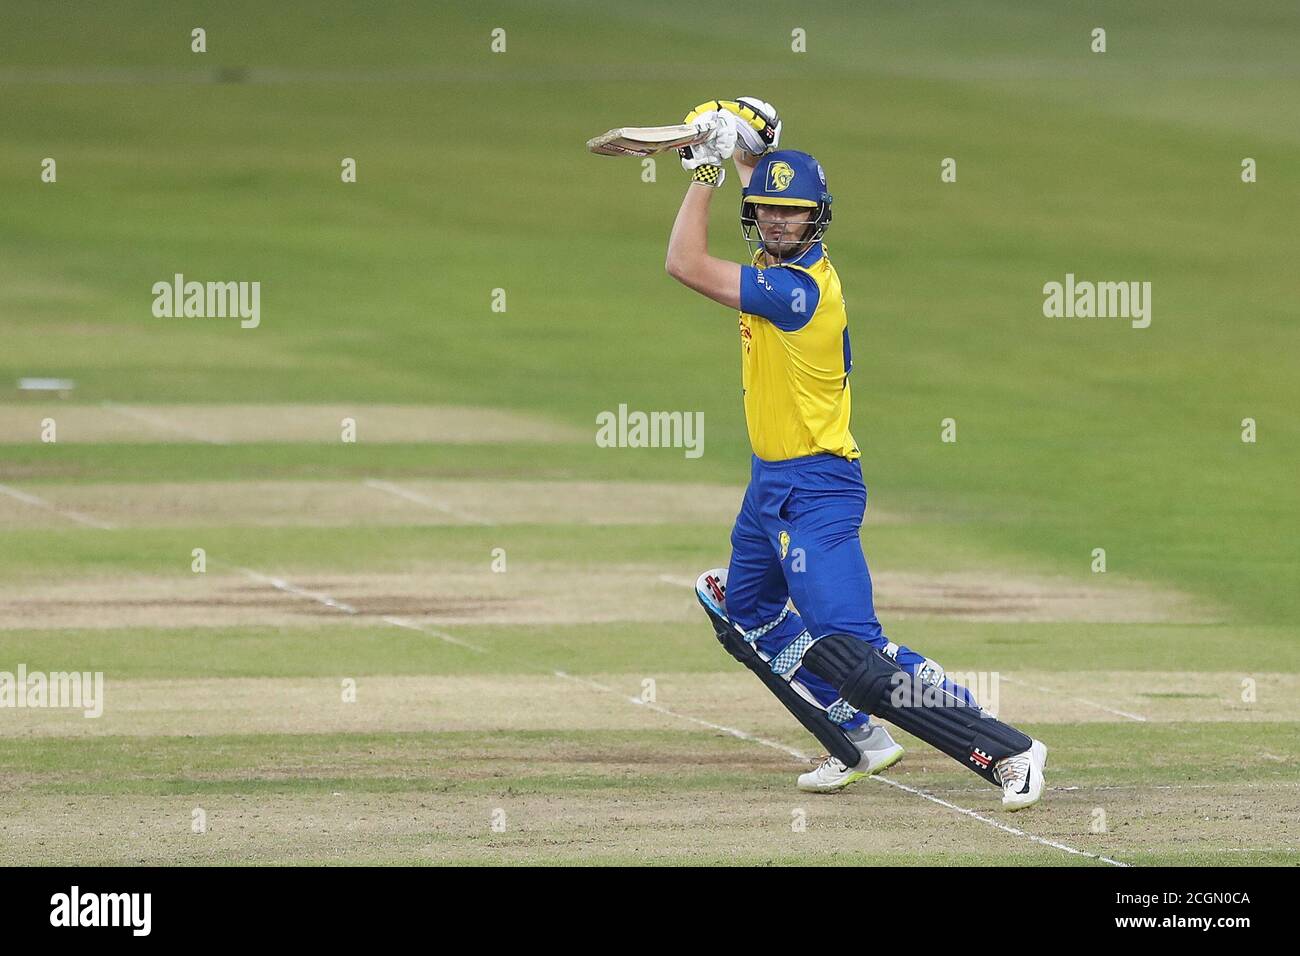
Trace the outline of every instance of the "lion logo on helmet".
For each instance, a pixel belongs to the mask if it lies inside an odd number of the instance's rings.
[[[795,173],[792,167],[784,161],[777,161],[772,163],[768,170],[768,189],[772,192],[781,192],[786,190],[790,185],[795,177]]]

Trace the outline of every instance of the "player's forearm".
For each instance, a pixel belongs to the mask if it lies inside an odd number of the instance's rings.
[[[681,281],[708,256],[707,243],[707,227],[712,195],[715,190],[708,186],[692,183],[688,188],[679,210],[670,235],[665,265],[666,272]]]
[[[670,236],[665,268],[673,278],[695,291],[731,308],[739,308],[741,269],[739,264],[710,256],[707,247],[707,229],[709,210],[715,188],[693,183],[688,187]]]
[[[738,178],[743,189],[748,188],[759,157],[738,149],[733,156],[733,162]]]

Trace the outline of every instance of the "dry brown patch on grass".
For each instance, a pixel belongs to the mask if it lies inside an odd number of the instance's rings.
[[[762,737],[811,756],[818,746],[746,671],[714,673],[659,673],[582,676],[618,693],[550,675],[358,676],[356,703],[344,703],[340,678],[296,678],[116,679],[106,674],[103,716],[91,719],[74,710],[34,709],[6,710],[0,735],[80,736],[445,731],[687,730],[707,734],[724,734],[688,720],[694,718]],[[1260,674],[1261,695],[1272,702],[1246,710],[1232,705],[1227,674],[1152,674],[1136,672],[1051,673],[1051,679],[1099,702],[1135,705],[1124,693],[1157,682],[1205,689],[1208,699],[1146,708],[1148,721],[1300,721],[1300,675]],[[997,713],[1012,723],[1059,724],[1126,721],[1104,710],[1003,683]],[[642,695],[644,678],[655,679],[655,703],[672,714],[632,703]],[[936,769],[948,767],[947,758],[925,749],[919,759],[933,759]],[[1295,760],[1294,753],[1279,744],[1282,760]]]
[[[574,686],[551,675],[521,676],[356,676],[356,702],[344,703],[340,678],[229,678],[150,680],[114,680],[110,673],[105,680],[103,715],[86,719],[80,710],[30,709],[5,710],[1,736],[201,736],[231,734],[498,730],[502,732],[531,731],[679,729],[671,719],[594,694],[575,692]]]
[[[1242,700],[1243,672],[1187,672],[1167,671],[1091,670],[1072,672],[1015,671],[1006,675],[1018,683],[1000,682],[1003,715],[1012,706],[1023,721],[1067,723],[1125,720],[1123,713],[1133,714],[1154,722],[1241,721],[1300,721],[1300,674],[1273,672],[1252,672],[1249,676],[1255,685],[1256,700],[1248,703]]]
[[[253,481],[245,482],[143,483],[118,483],[42,485],[38,493],[56,507],[91,514],[118,527],[227,527],[236,526],[259,527],[289,526],[314,527],[415,524],[424,523],[450,524],[465,523],[446,515],[431,514],[426,521],[412,521],[413,506],[391,496],[381,494],[351,481]],[[42,512],[46,523],[61,520],[57,514]]]
[[[427,481],[283,481],[45,484],[18,489],[36,494],[56,508],[78,511],[119,527],[261,527],[284,526],[322,527],[384,525],[587,524],[598,525],[684,523],[730,524],[737,513],[744,489],[721,485],[640,482],[465,480]],[[67,517],[0,495],[0,528],[65,527]]]
[[[1002,831],[882,784],[865,781],[832,798],[802,794],[785,785],[645,791],[633,775],[619,790],[580,790],[548,795],[515,791],[511,775],[502,777],[499,792],[442,790],[445,771],[430,771],[428,792],[367,793],[364,781],[340,791],[305,794],[284,793],[149,795],[9,794],[0,824],[0,865],[269,862],[581,863],[597,856],[637,862],[684,858],[703,863],[746,858],[817,861],[849,853],[864,863],[940,863],[957,856],[1051,864],[1080,862],[1066,853]],[[1237,862],[1226,851],[1248,847],[1287,847],[1294,843],[1295,800],[1264,799],[1249,785],[1225,781],[1211,789],[1142,791],[1141,799],[1105,800],[1108,833],[1090,832],[1097,793],[1056,791],[1041,805],[1012,819],[995,808],[996,790],[986,799],[964,794],[954,802],[1049,839],[1123,860],[1138,853],[1189,854],[1224,851],[1223,863]],[[206,812],[207,833],[191,832],[192,812],[198,806]],[[805,831],[791,831],[794,810],[804,811]],[[924,787],[923,774],[899,774],[899,778]],[[494,813],[504,824],[504,832],[491,831]],[[250,768],[250,778],[274,768]]]
[[[20,530],[75,526],[74,522],[67,518],[0,492],[0,530]]]
[[[1256,673],[1258,701],[1250,706],[1240,702],[1240,675],[1229,672],[1055,671],[1049,672],[1019,671],[1005,675],[1017,681],[986,682],[984,688],[996,693],[996,702],[986,694],[979,703],[997,706],[998,715],[1009,722],[1032,724],[1073,724],[1089,722],[1133,722],[1115,711],[1134,711],[1151,722],[1238,721],[1300,721],[1300,675],[1285,673]],[[619,693],[609,699],[640,697],[642,678],[655,678],[657,702],[668,709],[725,726],[741,727],[756,735],[786,742],[804,740],[800,747],[818,746],[793,724],[793,720],[747,671],[712,674],[684,673],[599,675],[591,678]]]
[[[72,404],[53,400],[42,400],[0,406],[0,443],[38,443],[42,418],[55,418],[60,443],[214,442],[219,443],[282,442],[339,443],[343,418],[355,419],[358,441],[381,443],[440,443],[469,444],[507,442],[566,442],[591,440],[594,434],[530,414],[490,408],[450,406],[362,405],[129,405],[110,403],[99,405]]]
[[[181,795],[58,793],[53,779],[41,780],[42,790],[10,790],[0,828],[0,864],[140,862],[315,862],[366,861],[582,862],[597,855],[632,862],[683,858],[701,862],[762,858],[815,861],[849,853],[866,862],[933,862],[958,857],[1057,863],[1083,861],[877,781],[864,781],[838,795],[799,794],[792,785],[799,763],[757,746],[741,748],[710,733],[686,730],[680,744],[584,749],[539,738],[511,747],[507,736],[489,759],[464,745],[430,746],[428,765],[420,767],[409,744],[392,751],[342,752],[323,776],[349,779],[335,789],[304,793],[288,790],[323,778],[316,764],[295,765],[293,754],[212,774],[187,774],[195,792]],[[1011,818],[999,809],[996,788],[942,793],[952,802],[1041,837],[1106,856],[1128,859],[1139,853],[1180,854],[1293,844],[1294,788],[1270,787],[1266,795],[1251,784],[1227,779],[1196,787],[1131,788],[1123,793],[1055,788],[1034,811]],[[916,788],[954,779],[951,760],[917,748],[888,776]],[[428,790],[371,791],[376,779],[417,779],[424,774]],[[735,770],[738,783],[722,788],[696,777]],[[194,807],[205,809],[208,833],[189,831]],[[1098,805],[1106,809],[1108,833],[1090,832]],[[627,708],[657,730],[652,710]],[[807,829],[791,830],[797,812]],[[243,779],[250,792],[229,793]],[[490,830],[495,813],[505,831]]]
[[[335,793],[265,792],[267,781],[292,786],[320,778],[319,768],[275,759],[244,769],[251,793],[204,792],[204,781],[238,782],[238,768],[193,777],[196,792],[180,796],[67,794],[10,790],[0,828],[0,863],[339,862],[582,862],[596,856],[633,862],[688,858],[697,862],[763,858],[819,860],[850,853],[865,862],[932,862],[959,857],[1044,863],[1081,861],[875,780],[830,797],[801,794],[792,788],[800,763],[756,744],[744,748],[715,731],[544,674],[530,677],[361,678],[357,704],[343,705],[334,681],[321,680],[131,681],[112,686],[105,718],[56,724],[59,715],[40,713],[17,733],[76,736],[93,723],[122,735],[499,729],[511,763],[494,751],[493,769],[464,745],[430,753],[428,792],[366,792],[371,779],[417,774],[408,748],[365,755],[365,773],[342,772],[351,782]],[[947,797],[954,802],[1042,837],[1121,860],[1140,852],[1175,854],[1192,842],[1196,853],[1291,844],[1295,801],[1227,780],[1196,788],[1139,788],[1122,796],[1056,789],[1033,812],[1010,819],[998,809],[995,787]],[[784,728],[778,739],[803,744],[807,739],[746,674],[666,674],[657,675],[658,704],[757,733],[779,719]],[[524,730],[681,730],[691,759],[676,747],[590,749],[531,740],[510,749],[508,733]],[[955,779],[952,760],[917,746],[889,776],[917,788]],[[721,789],[690,778],[722,769],[759,774],[764,781]],[[592,678],[630,696],[640,693],[639,674]],[[1269,675],[1268,691],[1294,695],[1295,675]],[[200,805],[207,813],[208,833],[190,832],[191,811]],[[1108,833],[1093,834],[1090,828],[1098,804],[1106,808]],[[539,794],[534,787],[562,781],[562,790]],[[664,773],[675,771],[683,786],[664,786]],[[1120,674],[1115,686],[1152,675]],[[493,813],[504,822],[504,832],[492,832]],[[791,830],[797,811],[807,829]],[[1163,674],[1166,685],[1188,676]],[[1052,677],[1082,680],[1085,672]]]
[[[680,589],[656,580],[664,568],[613,566],[584,569],[567,566],[512,566],[508,574],[494,574],[486,564],[480,569],[428,567],[400,573],[307,573],[288,577],[293,586],[346,604],[356,613],[343,611],[302,594],[286,593],[266,581],[236,573],[178,574],[173,577],[90,577],[46,583],[40,581],[0,585],[0,628],[57,629],[65,628],[290,626],[296,624],[379,624],[387,615],[431,626],[467,624],[571,624],[624,621],[696,620],[699,611]]]
[[[611,565],[586,568],[563,564],[512,565],[509,574],[494,574],[486,564],[480,568],[425,566],[398,572],[280,572],[276,569],[256,568],[263,574],[281,573],[294,587],[325,595],[356,610],[347,614],[307,597],[274,589],[267,581],[215,570],[199,575],[70,578],[56,582],[38,581],[0,585],[0,629],[13,628],[182,627],[312,624],[403,617],[428,625],[575,623],[627,621],[695,620],[699,612],[690,596],[690,572],[670,567]],[[967,613],[988,599],[990,608],[976,619],[1002,621],[1009,612],[992,589],[983,598],[967,595]],[[1070,610],[1080,610],[1068,601],[1053,602],[1045,587],[1039,613],[1050,607],[1057,616],[1046,620],[1072,620]],[[1113,616],[1120,619],[1136,589],[1125,589]],[[1021,581],[1021,594],[1030,585]]]
[[[622,791],[549,795],[511,793],[510,778],[503,779],[500,794],[476,795],[437,792],[434,776],[428,794],[345,792],[315,795],[60,796],[23,795],[8,804],[0,828],[0,864],[292,862],[311,863],[398,859],[411,862],[501,864],[535,862],[581,863],[595,856],[632,862],[687,858],[703,863],[766,857],[817,859],[846,854],[918,863],[919,845],[930,859],[956,853],[998,852],[1044,861],[1057,860],[1061,854],[955,815],[935,825],[943,810],[900,791],[862,786],[847,799],[813,799],[785,788],[637,793],[634,780]],[[191,833],[192,810],[199,805],[206,811],[207,833]],[[795,808],[804,810],[805,831],[791,831]],[[505,831],[491,830],[495,813]]]
[[[993,572],[946,572],[940,573],[881,570],[872,574],[876,605],[883,615],[897,619],[934,616],[976,621],[1043,622],[1147,623],[1174,621],[1204,621],[1212,618],[1214,613],[1180,592],[1134,583],[1083,584],[1073,578],[1004,574]]]
[[[1295,846],[1297,835],[1295,821],[1300,810],[1295,787],[1261,789],[1252,784],[1220,778],[1214,786],[1181,789],[1154,787],[1118,792],[1099,791],[1087,788],[1077,791],[1053,790],[1035,812],[1050,806],[1053,815],[1074,830],[1064,840],[1078,847],[1108,846],[1121,860],[1143,852],[1195,856],[1231,848]],[[1096,808],[1104,809],[1107,834],[1091,835],[1090,825]],[[1216,863],[1223,866],[1249,861],[1230,859],[1226,852]]]
[[[136,627],[277,626],[328,618],[325,607],[289,596],[240,575],[210,573],[206,575],[90,577],[51,583],[33,582],[0,586],[0,629],[44,629]]]
[[[421,497],[426,497],[456,513],[473,515],[496,523],[608,525],[615,524],[702,523],[730,524],[737,515],[745,489],[726,485],[674,483],[596,481],[402,481],[395,484]]]

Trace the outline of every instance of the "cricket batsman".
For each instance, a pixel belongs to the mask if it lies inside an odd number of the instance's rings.
[[[850,432],[852,352],[841,283],[822,240],[831,222],[832,198],[822,166],[808,153],[779,148],[781,123],[771,104],[750,97],[701,104],[684,121],[712,131],[705,141],[678,150],[691,179],[670,234],[665,267],[677,282],[739,313],[744,410],[753,453],[750,480],[731,537],[730,565],[700,575],[696,593],[725,649],[752,670],[829,753],[818,766],[797,779],[801,790],[829,793],[898,762],[904,751],[871,716],[886,719],[957,760],[1003,791],[1002,805],[1013,811],[1038,803],[1044,788],[1045,745],[983,711],[967,689],[949,680],[938,663],[887,639],[874,610],[871,579],[859,535],[867,500],[858,447]],[[742,188],[741,227],[752,258],[747,266],[718,258],[708,251],[707,226],[711,201],[726,179],[725,161],[732,159]]]

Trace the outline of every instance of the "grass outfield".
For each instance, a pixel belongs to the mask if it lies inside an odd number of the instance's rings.
[[[801,10],[751,2],[742,34],[681,4],[318,5],[301,16],[253,3],[108,4],[56,23],[35,2],[16,0],[0,43],[7,134],[0,144],[0,385],[37,374],[77,380],[66,401],[0,392],[0,670],[104,670],[105,715],[0,708],[0,863],[432,863],[1295,864],[1300,753],[1300,581],[1294,210],[1300,207],[1300,136],[1294,124],[1300,17],[1292,4],[1158,6],[907,4]],[[816,745],[717,646],[689,591],[696,572],[726,561],[728,528],[748,469],[733,318],[663,275],[663,248],[684,178],[667,159],[646,184],[636,163],[589,157],[580,144],[607,126],[669,120],[706,96],[754,91],[780,106],[787,146],[813,151],[826,168],[837,214],[827,242],[846,289],[854,348],[854,424],[872,500],[864,537],[888,634],[962,671],[998,672],[1000,712],[1051,747],[1044,804],[1012,817],[974,776],[910,738],[900,765],[835,797],[808,797],[792,785]],[[174,275],[262,281],[262,323],[152,317],[150,286]],[[1065,277],[1153,282],[1152,324],[1043,318],[1041,288]],[[595,415],[619,407],[704,412],[706,450],[596,448]],[[716,207],[712,250],[740,258],[732,182]],[[359,421],[355,445],[329,440],[344,413]],[[206,26],[210,53],[187,51],[193,26]],[[358,159],[358,183],[338,182],[341,157]],[[1107,28],[1109,52],[1088,52],[1092,27]],[[939,183],[939,160],[957,158],[958,182]],[[807,30],[808,53],[788,52],[793,27]],[[37,178],[45,156],[58,160],[58,183]],[[1258,183],[1239,181],[1245,156],[1259,161]],[[487,49],[496,26],[508,30],[507,53]],[[60,423],[57,443],[38,440],[45,417]],[[939,442],[945,417],[957,419],[958,442]],[[1258,442],[1240,441],[1244,417],[1258,421]],[[192,549],[206,549],[207,573],[192,573]]]

